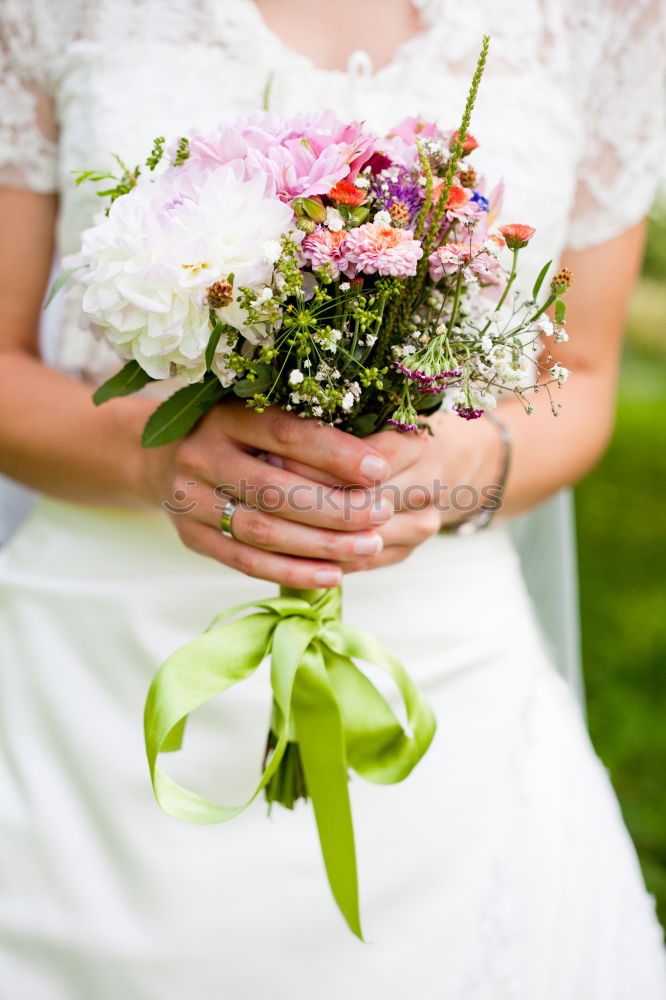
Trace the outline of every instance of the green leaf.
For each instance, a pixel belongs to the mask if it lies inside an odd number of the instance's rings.
[[[219,342],[223,329],[223,325],[221,321],[217,320],[211,333],[205,354],[205,360],[206,368],[210,369],[214,358],[215,352]]]
[[[558,325],[564,323],[566,315],[566,304],[562,299],[558,299],[555,304],[555,320]]]
[[[368,218],[370,209],[365,206],[356,206],[350,210],[350,222],[357,226],[361,225]]]
[[[424,399],[420,402],[415,403],[415,408],[418,414],[422,416],[428,416],[436,412],[441,408],[443,401],[443,397],[434,397],[436,402],[432,402],[432,397],[429,399]]]
[[[170,443],[185,436],[205,413],[210,410],[226,393],[216,376],[207,374],[203,382],[191,384],[177,391],[156,409],[148,420],[144,429],[141,442],[143,447],[155,447]]]
[[[63,286],[73,273],[86,265],[78,265],[62,272],[53,283],[46,301],[43,308],[47,308]]]
[[[92,170],[82,171],[80,170],[71,172],[77,177],[75,183],[77,187],[87,181],[95,183],[106,179],[118,180],[114,175],[108,172],[103,172]]]
[[[272,366],[258,364],[254,379],[246,378],[239,381],[233,386],[233,393],[240,398],[250,398],[256,393],[263,393],[273,384],[277,376],[276,370]]]
[[[551,267],[552,261],[548,261],[546,265],[543,267],[538,276],[533,287],[532,294],[533,300],[536,300],[544,280],[549,269]]]
[[[99,405],[113,398],[127,395],[136,392],[149,382],[155,381],[148,373],[144,371],[136,361],[132,359],[123,368],[100,386],[92,396],[95,405]]]
[[[365,437],[373,433],[376,427],[377,419],[377,414],[373,413],[366,413],[355,416],[350,423],[349,427],[352,434],[358,437]]]

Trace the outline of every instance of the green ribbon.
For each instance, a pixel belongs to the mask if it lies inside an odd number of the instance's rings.
[[[395,656],[368,633],[341,622],[341,590],[292,590],[282,587],[280,597],[234,607],[215,618],[206,632],[169,656],[152,681],[145,707],[145,741],[154,793],[163,811],[180,820],[201,824],[227,821],[246,809],[275,773],[289,740],[296,734],[309,795],[312,799],[325,867],[332,893],[350,929],[362,940],[353,824],[348,789],[348,767],[372,782],[383,784],[399,782],[409,774],[427,750],[435,732],[435,720],[431,708]],[[216,804],[175,782],[157,764],[159,753],[181,749],[186,719],[191,712],[251,675],[269,654],[274,702],[274,728],[278,743],[248,801],[234,807]],[[375,686],[353,662],[354,658],[377,666],[391,677],[403,699],[408,732]],[[260,610],[241,618],[235,616],[254,607]]]

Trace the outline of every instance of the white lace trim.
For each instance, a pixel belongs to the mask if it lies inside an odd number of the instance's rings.
[[[50,61],[43,58],[43,49],[37,34],[37,21],[27,13],[25,4],[19,0],[0,0],[0,182],[10,186],[27,187],[40,192],[55,191],[57,184],[57,153],[53,107],[47,84],[47,68]]]

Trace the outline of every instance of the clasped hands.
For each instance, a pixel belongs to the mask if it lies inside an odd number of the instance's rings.
[[[478,494],[497,460],[497,434],[484,420],[472,429],[458,418],[440,411],[429,419],[432,434],[384,431],[362,439],[275,408],[258,415],[238,401],[213,408],[187,438],[150,455],[146,461],[147,495],[168,510],[184,545],[250,575],[299,589],[339,585],[343,574],[398,563],[446,524],[462,520],[481,500]],[[239,502],[232,519],[233,539],[220,532],[220,516],[229,495]]]

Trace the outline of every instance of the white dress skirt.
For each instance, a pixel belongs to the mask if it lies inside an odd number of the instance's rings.
[[[267,812],[262,798],[231,822],[215,826],[184,825],[162,814],[153,797],[142,738],[145,693],[160,662],[226,607],[277,591],[184,549],[166,516],[83,507],[41,499],[0,556],[0,997],[4,1000],[327,1000],[403,1000],[665,1000],[666,984],[661,932],[606,773],[591,748],[577,702],[550,662],[506,525],[468,537],[434,537],[400,565],[352,576],[344,581],[344,618],[373,632],[400,656],[436,711],[438,726],[432,747],[407,781],[389,788],[351,780],[365,944],[351,935],[330,897],[310,806]],[[424,29],[375,72],[364,52],[352,55],[347,72],[321,70],[270,31],[251,0],[0,0],[0,183],[59,194],[58,252],[71,254],[100,204],[91,185],[73,186],[72,170],[114,168],[113,151],[133,164],[144,160],[155,136],[177,137],[260,108],[266,92],[276,113],[333,109],[346,120],[363,119],[384,132],[409,114],[456,126],[484,31],[491,33],[491,54],[472,123],[478,172],[507,183],[503,221],[528,223],[538,230],[522,258],[527,290],[545,260],[608,240],[634,224],[649,207],[661,161],[662,0],[470,0],[418,0]],[[271,708],[267,673],[265,669],[192,717],[182,751],[163,760],[171,775],[218,802],[241,803],[256,782]],[[51,361],[56,367],[98,383],[119,365],[80,323],[80,301],[65,294]]]
[[[142,712],[147,688],[160,659],[204,628],[218,611],[233,603],[274,594],[274,586],[241,576],[183,548],[171,524],[159,515],[99,510],[42,500],[0,557],[2,636],[0,798],[2,809],[0,876],[0,980],[10,1000],[170,1000],[179,996],[240,998],[270,995],[283,1000],[383,997],[550,998],[663,998],[666,981],[658,924],[607,776],[590,745],[577,702],[545,656],[514,551],[502,526],[472,537],[435,537],[401,565],[349,577],[344,584],[344,620],[372,631],[397,653],[436,711],[438,727],[432,747],[409,779],[383,788],[353,777],[350,790],[357,837],[365,945],[350,935],[330,895],[310,806],[268,812],[262,798],[230,823],[198,828],[165,817],[153,799],[142,740]],[[220,802],[241,802],[256,782],[271,705],[265,666],[251,679],[192,717],[182,752],[164,760],[171,774]]]

